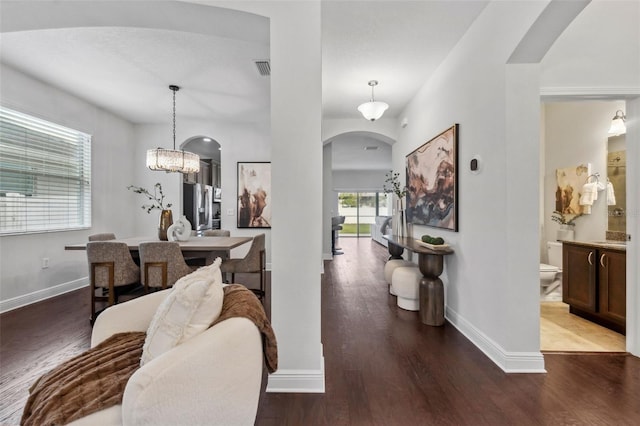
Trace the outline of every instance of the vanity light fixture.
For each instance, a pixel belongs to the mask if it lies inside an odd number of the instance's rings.
[[[187,173],[197,173],[200,169],[200,160],[198,155],[184,150],[176,150],[176,106],[175,97],[179,87],[175,85],[170,85],[169,88],[173,93],[173,149],[164,149],[159,147],[147,151],[146,164],[149,169],[159,171]]]
[[[618,136],[626,133],[626,127],[625,125],[626,117],[622,110],[617,110],[615,115],[612,120],[611,126],[608,133],[612,135]]]
[[[367,120],[374,121],[380,118],[389,107],[387,103],[374,100],[374,87],[378,85],[378,81],[372,80],[367,83],[371,88],[371,100],[368,102],[362,104],[357,108]]]

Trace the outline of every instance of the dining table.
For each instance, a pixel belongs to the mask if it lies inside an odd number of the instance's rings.
[[[185,241],[177,241],[185,258],[204,258],[206,265],[212,264],[217,257],[224,259],[229,258],[231,250],[253,240],[253,238],[244,236],[234,237],[208,236],[193,236]],[[139,237],[119,238],[108,241],[126,243],[134,259],[140,258],[138,252],[140,243],[161,241],[156,237],[151,237],[137,236]],[[87,242],[65,245],[65,250],[86,250]]]

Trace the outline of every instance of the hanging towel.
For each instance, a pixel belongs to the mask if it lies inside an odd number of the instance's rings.
[[[613,186],[611,182],[607,182],[607,204],[610,205],[615,205],[616,203],[615,195]]]
[[[591,206],[596,199],[597,201],[597,182],[587,183],[583,185],[582,192],[579,200],[579,204],[586,206]]]

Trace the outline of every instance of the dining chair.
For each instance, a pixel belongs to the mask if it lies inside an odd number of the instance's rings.
[[[91,241],[104,241],[115,240],[116,238],[115,234],[113,233],[99,233],[97,234],[89,235],[88,240]]]
[[[244,258],[232,258],[223,260],[220,269],[223,274],[231,273],[231,283],[234,283],[236,273],[260,273],[260,285],[259,289],[250,289],[259,298],[264,301],[265,293],[266,270],[265,253],[265,233],[256,235],[253,239],[252,244],[248,252]]]
[[[172,286],[178,279],[196,270],[186,263],[178,242],[159,241],[161,242],[144,242],[139,244],[139,251],[142,283],[147,291],[151,288],[160,288],[165,289]]]
[[[109,306],[117,304],[119,293],[118,289],[131,288],[140,282],[140,270],[133,259],[126,243],[110,241],[89,241],[86,247],[90,276],[91,300],[91,314],[90,321],[92,325],[96,317],[96,302],[107,302]],[[100,295],[96,295],[97,288],[106,290]]]
[[[230,232],[229,230],[219,229],[212,229],[210,230],[206,230],[203,232],[203,236],[215,236],[230,237]]]

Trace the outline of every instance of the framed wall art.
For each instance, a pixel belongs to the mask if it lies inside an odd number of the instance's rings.
[[[423,225],[455,231],[458,231],[458,202],[457,198],[458,190],[457,174],[458,160],[458,123],[454,125],[436,136],[406,156],[406,182],[407,186],[406,215],[408,223]]]
[[[589,214],[591,210],[591,204],[585,205],[580,204],[581,193],[583,190],[583,186],[591,176],[591,163],[586,163],[575,166],[556,169],[556,178],[557,184],[555,196],[555,210],[565,216],[568,220],[580,214]]]
[[[237,206],[237,228],[271,228],[271,162],[237,162],[238,183]]]

